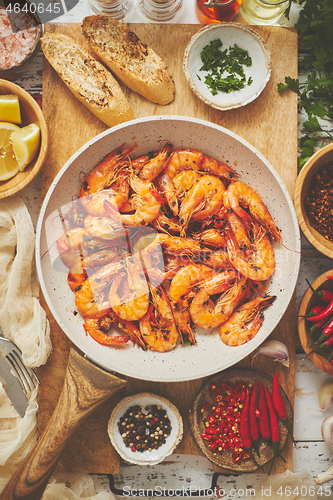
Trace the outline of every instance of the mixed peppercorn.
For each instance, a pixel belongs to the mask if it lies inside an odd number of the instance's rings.
[[[166,411],[159,405],[149,405],[142,407],[138,405],[130,406],[118,422],[118,429],[123,439],[125,446],[130,448],[134,452],[140,452],[156,450],[165,443],[171,432],[171,423]]]
[[[322,357],[326,358],[331,365],[333,365],[333,294],[329,289],[314,290],[308,281],[309,286],[312,291],[314,296],[318,299],[307,314],[306,317],[308,324],[310,351],[308,355],[314,352],[318,352]],[[333,274],[326,277],[329,280],[333,280]]]
[[[332,215],[333,211],[333,163],[329,163],[324,165],[319,169],[314,177],[311,187],[306,194],[304,200],[304,208],[312,227],[328,240],[333,242],[333,219]]]
[[[280,443],[280,430],[279,421],[289,428],[288,416],[279,385],[278,372],[276,372],[273,379],[271,394],[262,382],[255,381],[252,388],[240,380],[234,387],[222,381],[219,385],[211,384],[209,389],[213,397],[213,405],[204,404],[201,410],[202,413],[208,412],[208,416],[204,419],[205,431],[201,434],[201,438],[208,442],[208,446],[215,454],[227,451],[231,452],[233,463],[239,463],[252,458],[255,462],[254,452],[259,452],[260,440],[264,440],[272,446],[273,452],[273,461],[277,454]]]

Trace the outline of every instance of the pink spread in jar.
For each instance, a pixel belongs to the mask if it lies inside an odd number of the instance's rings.
[[[31,51],[35,43],[37,32],[37,27],[33,25],[32,18],[30,15],[22,11],[15,14],[15,18],[13,21],[13,31],[12,29],[9,16],[4,8],[0,8],[0,71],[13,67],[21,63]]]

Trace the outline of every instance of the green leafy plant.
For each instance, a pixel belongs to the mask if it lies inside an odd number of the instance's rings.
[[[305,111],[307,119],[303,124],[303,136],[300,141],[300,155],[298,159],[299,170],[314,152],[315,147],[319,140],[324,144],[326,138],[333,139],[332,135],[320,125],[319,119],[333,121],[333,0],[298,0],[302,7],[298,20],[295,26],[298,32],[300,48],[304,51],[304,56],[299,63],[299,71],[305,70],[308,74],[306,84],[302,88],[297,80],[289,77],[285,77],[285,83],[278,83],[278,91],[282,92],[289,89],[297,93],[299,97],[299,109]]]

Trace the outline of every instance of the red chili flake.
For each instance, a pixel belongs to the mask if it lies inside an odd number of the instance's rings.
[[[312,180],[311,186],[307,192],[304,199],[304,208],[311,226],[316,230],[326,239],[333,242],[333,161],[322,166],[321,166]]]

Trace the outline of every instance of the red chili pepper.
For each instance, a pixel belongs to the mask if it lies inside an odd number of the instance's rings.
[[[330,275],[326,277],[326,279],[333,280],[333,275]]]
[[[305,316],[307,319],[311,317],[315,316],[320,313],[320,312],[324,310],[325,306],[322,302],[321,304],[318,304],[312,307],[308,314]]]
[[[271,464],[268,475],[269,475],[271,471],[273,466],[274,460],[277,454],[280,440],[280,432],[278,418],[276,413],[274,409],[273,402],[270,394],[267,388],[265,386],[264,388],[266,401],[269,415],[271,432],[271,436],[273,452],[273,456]]]
[[[316,315],[308,318],[308,321],[315,322],[322,320],[327,318],[333,314],[333,300],[331,300],[325,309]]]
[[[246,395],[243,408],[241,413],[239,425],[240,435],[242,441],[245,448],[248,450],[251,448],[252,444],[251,435],[250,437],[249,418],[249,409],[250,397],[249,390],[247,387],[246,391]]]
[[[327,335],[331,335],[329,334],[333,333],[333,319],[331,319],[328,324],[324,327],[323,332],[323,334]]]
[[[283,420],[287,419],[287,413],[283,399],[281,393],[279,382],[279,376],[278,372],[276,372],[273,378],[272,387],[272,400],[274,408],[278,416],[281,420]]]
[[[281,389],[279,383],[279,376],[277,371],[273,377],[272,390],[272,399],[274,408],[278,416],[287,429],[291,436],[294,443],[296,444],[293,435],[288,418],[288,416],[284,401],[281,393]]]
[[[314,290],[312,286],[308,280],[306,279],[310,289],[312,290],[313,294],[320,298],[323,302],[330,302],[333,298],[333,294],[331,291],[327,290]]]
[[[259,418],[259,422],[258,420],[260,434],[265,441],[271,437],[271,433],[267,406],[264,390],[262,382],[260,382],[259,387],[259,394],[258,407],[260,415]]]
[[[254,448],[259,455],[259,426],[256,414],[256,405],[258,390],[258,383],[256,380],[250,396],[249,409],[249,423],[250,433]]]

